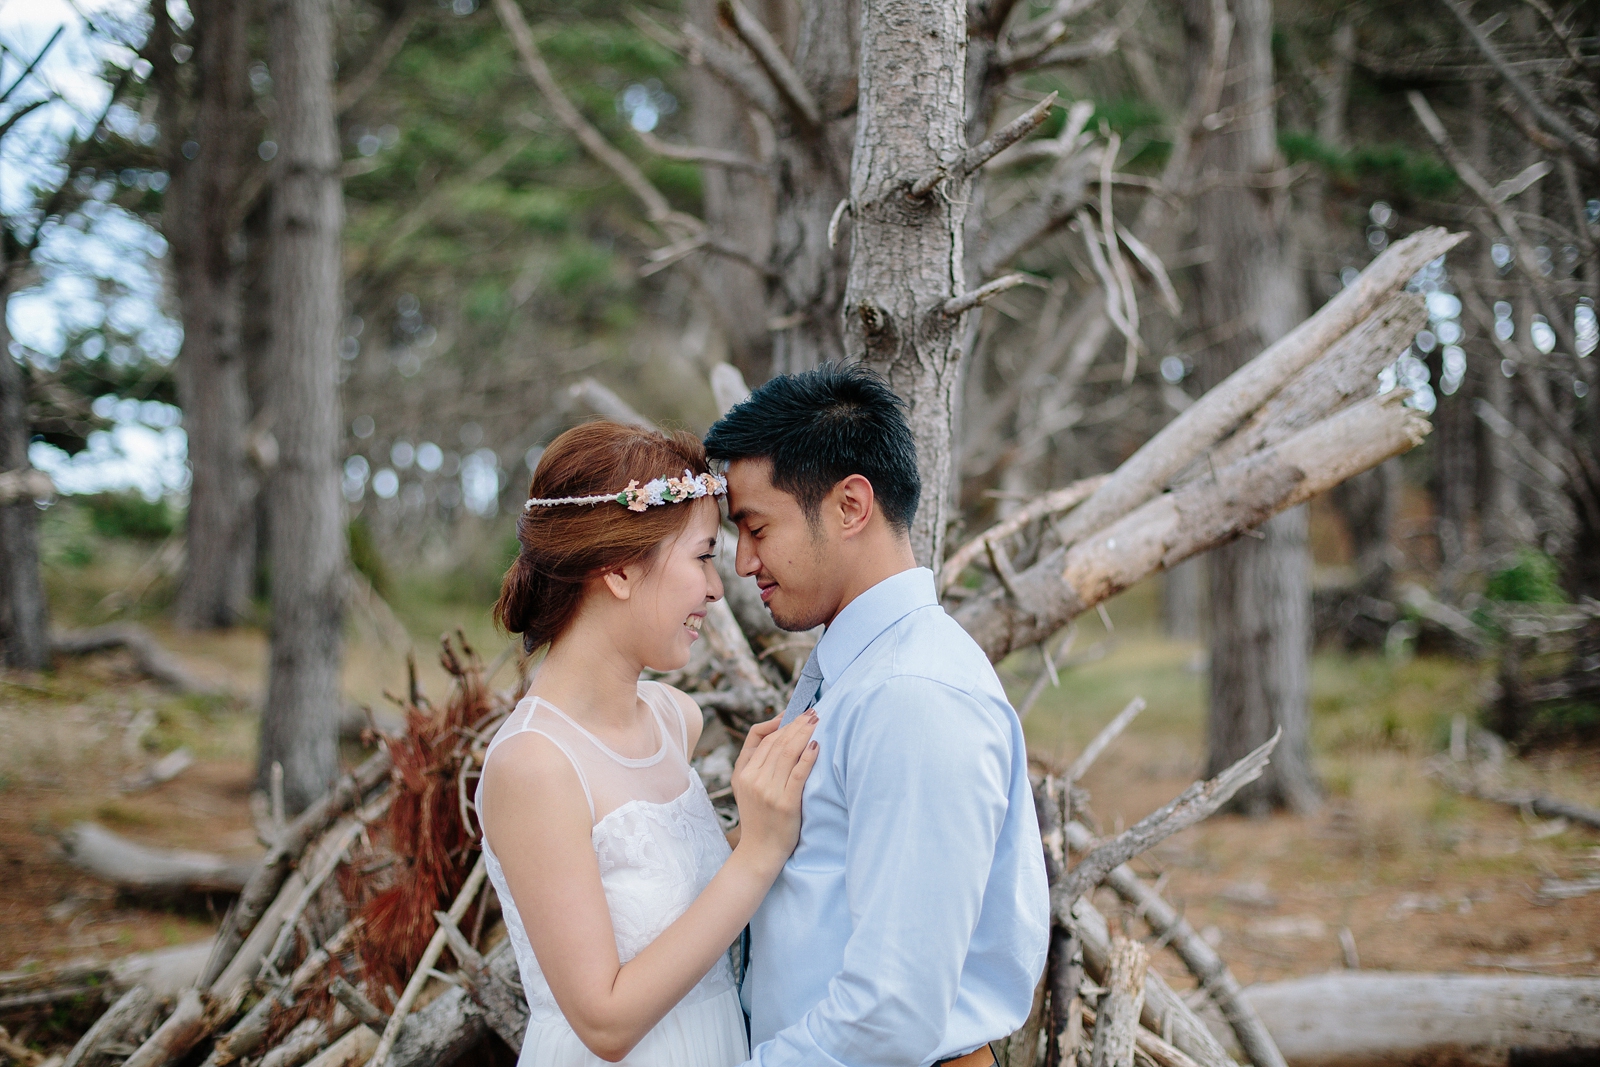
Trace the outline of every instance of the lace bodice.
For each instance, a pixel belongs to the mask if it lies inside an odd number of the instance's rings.
[[[652,711],[660,741],[655,755],[636,760],[620,756],[554,706],[536,697],[526,697],[501,727],[486,752],[485,769],[505,739],[528,732],[541,734],[558,746],[571,761],[584,788],[594,820],[591,836],[611,917],[620,962],[630,961],[683,913],[731,853],[703,784],[688,763],[686,725],[678,703],[660,682],[640,682],[638,693]],[[533,1020],[547,1023],[562,1018],[533,951],[492,842],[486,836],[483,845],[487,873],[499,898]],[[733,988],[733,973],[725,955],[680,1003],[693,1004]],[[476,799],[481,816],[483,802],[481,778]],[[516,847],[514,842],[500,842],[502,848]]]

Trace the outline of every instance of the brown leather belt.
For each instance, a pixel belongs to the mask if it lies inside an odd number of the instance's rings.
[[[934,1067],[993,1067],[997,1062],[990,1046],[987,1044],[963,1056],[938,1062]]]

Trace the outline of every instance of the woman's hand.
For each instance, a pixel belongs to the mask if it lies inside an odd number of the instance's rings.
[[[814,710],[808,710],[783,727],[777,718],[752,726],[735,766],[731,785],[739,808],[741,833],[738,850],[774,877],[798,843],[803,787],[818,754],[817,744],[811,739],[819,718]]]

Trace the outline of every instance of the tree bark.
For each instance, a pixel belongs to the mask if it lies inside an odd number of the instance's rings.
[[[964,68],[967,34],[965,5],[954,0],[931,4],[902,0],[884,0],[862,6],[859,108],[851,174],[852,248],[845,298],[844,337],[847,353],[881,372],[907,405],[922,477],[922,499],[910,531],[917,562],[938,570],[949,506],[957,389],[962,352],[962,315],[946,315],[943,304],[964,291],[963,236],[969,180],[956,170],[928,195],[913,198],[910,188],[918,179],[959,161],[965,150]]]
[[[727,346],[729,361],[740,369],[747,380],[762,382],[770,375],[772,349],[765,279],[744,264],[716,256],[703,258],[697,272],[706,292],[705,303]],[[758,263],[766,260],[771,250],[775,206],[770,178],[710,165],[701,167],[704,218],[709,227]],[[691,65],[687,73],[692,101],[690,129],[695,144],[738,150],[756,159],[761,152],[751,124],[771,120],[751,117],[741,102],[703,63]],[[690,20],[710,36],[716,24],[716,0],[696,0],[687,7]]]
[[[1308,678],[1311,637],[1310,572],[1305,511],[1297,508],[1262,525],[1260,538],[1246,538],[1213,551],[1208,558],[1212,644],[1207,775],[1219,772],[1283,727],[1285,737],[1266,775],[1240,793],[1233,804],[1247,811],[1286,805],[1301,811],[1316,805],[1317,792],[1308,753]],[[1285,194],[1221,182],[1195,199],[1199,238],[1214,254],[1196,271],[1200,325],[1220,338],[1202,360],[1199,372],[1203,390],[1214,386],[1267,345],[1289,332],[1304,315],[1297,266],[1283,248]],[[1237,117],[1202,146],[1203,167],[1219,174],[1264,174],[1281,166],[1274,114],[1270,0],[1229,0],[1235,28],[1229,55],[1231,71],[1220,103]],[[1211,37],[1211,6],[1200,0],[1186,0],[1185,21],[1193,69],[1203,69]]]
[[[246,4],[239,0],[201,0],[195,4],[197,108],[190,138],[178,135],[179,125],[164,117],[172,178],[164,227],[172,247],[175,289],[180,301],[185,340],[174,367],[188,440],[192,479],[187,517],[185,566],[175,608],[177,623],[192,630],[226,627],[238,621],[248,607],[255,560],[255,477],[246,457],[244,436],[250,414],[240,333],[240,272],[235,253],[237,198],[251,126],[246,78]],[[163,93],[163,108],[176,116],[177,103],[171,90]],[[160,24],[167,19],[165,5],[157,0],[153,13]],[[185,158],[184,143],[193,144],[194,159]]]
[[[346,549],[336,455],[342,436],[336,365],[342,304],[341,295],[339,159],[333,107],[332,17],[327,0],[273,0],[268,9],[268,53],[277,107],[276,130],[279,147],[275,170],[268,268],[273,327],[269,404],[278,456],[269,483],[272,631],[267,698],[262,714],[258,775],[265,784],[274,763],[283,764],[285,805],[300,811],[328,789],[336,776],[342,621],[345,592]]]
[[[830,248],[829,225],[839,201],[854,195],[850,145],[858,144],[858,53],[864,57],[859,30],[868,16],[857,0],[817,0],[803,5],[793,61],[795,69],[817,105],[822,123],[814,130],[796,129],[792,116],[781,121],[772,172],[777,208],[770,265],[777,275],[769,287],[768,306],[772,331],[772,373],[792,373],[813,368],[822,362],[861,355],[840,339],[840,316],[847,288],[846,274],[851,247],[843,237],[849,224],[840,224]]]
[[[40,570],[38,535],[38,510],[31,496],[9,502],[0,501],[0,666],[38,670],[49,668],[50,654],[48,611]],[[11,338],[5,317],[10,296],[20,287],[20,267],[5,261],[8,234],[0,237],[0,473],[29,471],[28,448],[31,437],[27,412],[27,375],[20,361],[10,353]]]

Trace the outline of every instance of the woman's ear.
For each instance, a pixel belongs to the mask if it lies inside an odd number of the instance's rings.
[[[606,573],[603,577],[603,581],[609,590],[618,600],[625,601],[629,600],[635,583],[635,577],[628,573],[629,569],[625,568],[621,570]]]

